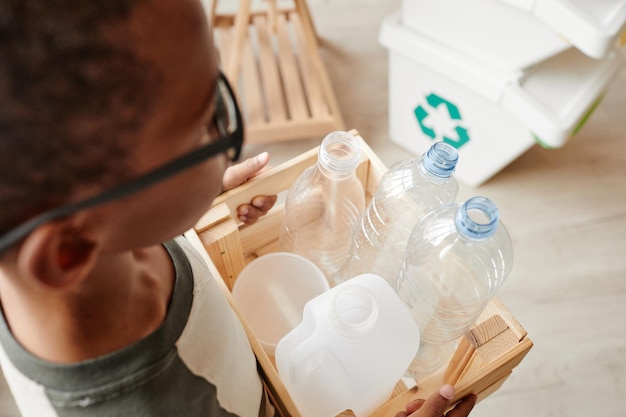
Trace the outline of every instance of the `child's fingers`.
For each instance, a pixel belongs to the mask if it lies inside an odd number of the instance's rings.
[[[256,196],[252,199],[251,203],[238,206],[237,211],[239,220],[247,224],[252,224],[258,220],[258,218],[266,214],[273,206],[277,200],[277,195],[264,195],[262,196]]]
[[[446,415],[446,417],[464,417],[468,416],[471,411],[476,403],[477,398],[476,395],[470,395],[466,397],[460,402],[450,411]]]
[[[252,199],[251,204],[256,208],[262,212],[265,213],[273,207],[277,200],[277,195],[264,195],[260,196],[256,196]]]
[[[269,162],[269,155],[266,151],[254,157],[249,158],[237,164],[231,166],[226,169],[223,179],[223,190],[226,191],[242,184],[262,172]]]
[[[397,412],[394,417],[444,417],[444,413],[448,408],[455,393],[454,388],[450,385],[446,384],[441,387],[438,392],[432,394],[427,400],[421,399],[416,399],[406,404],[405,411]],[[445,417],[467,417],[475,405],[477,397],[472,394],[462,400],[451,410],[445,414]]]
[[[411,417],[439,417],[443,416],[446,410],[450,406],[450,402],[453,397],[455,392],[453,386],[446,384],[440,388],[438,392],[432,394],[414,413],[410,414]]]
[[[410,402],[406,404],[406,410],[407,414],[411,414],[418,410],[425,402],[427,400],[421,399],[417,399]]]

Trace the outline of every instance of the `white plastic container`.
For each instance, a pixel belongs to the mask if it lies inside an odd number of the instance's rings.
[[[239,274],[232,290],[233,298],[238,306],[259,342],[268,356],[273,357],[276,345],[281,338],[301,322],[304,306],[311,299],[329,289],[328,283],[323,273],[314,263],[302,256],[286,252],[275,252],[258,257],[247,264]]]
[[[389,119],[391,140],[414,154],[423,154],[435,140],[442,140],[457,146],[460,161],[454,177],[470,186],[479,186],[537,142],[547,147],[561,147],[576,133],[599,102],[620,65],[619,50],[612,50],[601,60],[592,59],[547,33],[543,45],[540,38],[532,41],[537,50],[515,50],[504,34],[480,30],[482,22],[459,20],[459,26],[465,21],[465,28],[458,28],[459,34],[467,30],[465,39],[454,48],[449,46],[453,39],[464,38],[456,35],[443,43],[418,33],[402,24],[400,12],[383,21],[379,40],[389,51]],[[491,40],[472,50],[470,46],[471,30],[486,36],[491,33]],[[526,14],[509,6],[496,2],[495,8]],[[445,8],[448,0],[440,0],[435,7]],[[527,37],[525,32],[516,34],[519,39]],[[491,10],[482,10],[488,16]]]
[[[350,408],[357,417],[365,417],[388,399],[397,383],[405,373],[419,347],[419,330],[408,309],[388,283],[382,277],[372,274],[363,274],[342,283],[307,303],[304,310],[302,323],[280,340],[276,348],[276,365],[280,377],[303,417],[332,417]]]
[[[515,54],[517,60],[528,56],[540,58],[552,49],[554,53],[560,44],[564,47],[573,46],[592,58],[601,59],[614,47],[626,23],[626,0],[427,0],[402,0],[402,22],[409,28],[453,46],[463,43],[473,52],[495,42],[512,45],[509,54]],[[483,42],[473,42],[480,37]],[[469,30],[467,22],[472,26]]]

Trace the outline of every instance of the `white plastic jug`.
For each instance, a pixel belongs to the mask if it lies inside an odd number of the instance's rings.
[[[407,308],[389,284],[380,276],[372,274],[363,274],[342,283],[309,301],[304,308],[302,322],[278,342],[275,354],[278,373],[303,417],[332,417],[347,409],[351,409],[357,417],[368,415],[389,398],[396,384],[404,374],[419,348],[419,330]]]

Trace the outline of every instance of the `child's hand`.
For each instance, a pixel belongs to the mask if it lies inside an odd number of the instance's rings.
[[[266,151],[256,156],[248,159],[240,163],[233,165],[226,169],[223,179],[223,190],[226,191],[242,184],[266,170],[269,159],[269,155]],[[273,206],[277,199],[277,195],[257,195],[249,203],[238,206],[237,210],[239,219],[246,224],[253,224],[258,218],[267,213]]]
[[[394,417],[443,417],[445,410],[450,406],[450,401],[454,395],[454,388],[449,385],[445,385],[440,388],[439,392],[432,394],[427,400],[419,399],[409,402],[406,406],[405,411],[399,412]],[[467,417],[475,405],[476,399],[476,395],[470,395],[458,403],[455,407],[445,414],[445,417]]]

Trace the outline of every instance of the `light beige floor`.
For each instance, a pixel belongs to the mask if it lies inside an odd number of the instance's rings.
[[[590,417],[626,417],[626,132],[626,68],[612,84],[612,89],[580,133],[563,148],[549,151],[535,146],[480,188],[473,189],[462,185],[459,200],[479,193],[492,198],[500,207],[503,220],[512,236],[516,253],[513,272],[499,296],[528,331],[536,346],[501,389],[478,405],[472,417]],[[411,155],[389,142],[387,132],[387,52],[376,40],[381,20],[399,6],[399,0],[310,0],[317,29],[323,40],[323,53],[348,128],[356,128],[387,165]],[[319,144],[321,137],[264,146],[247,146],[246,155],[268,148],[276,164]],[[7,389],[0,385],[0,417],[18,416]]]

